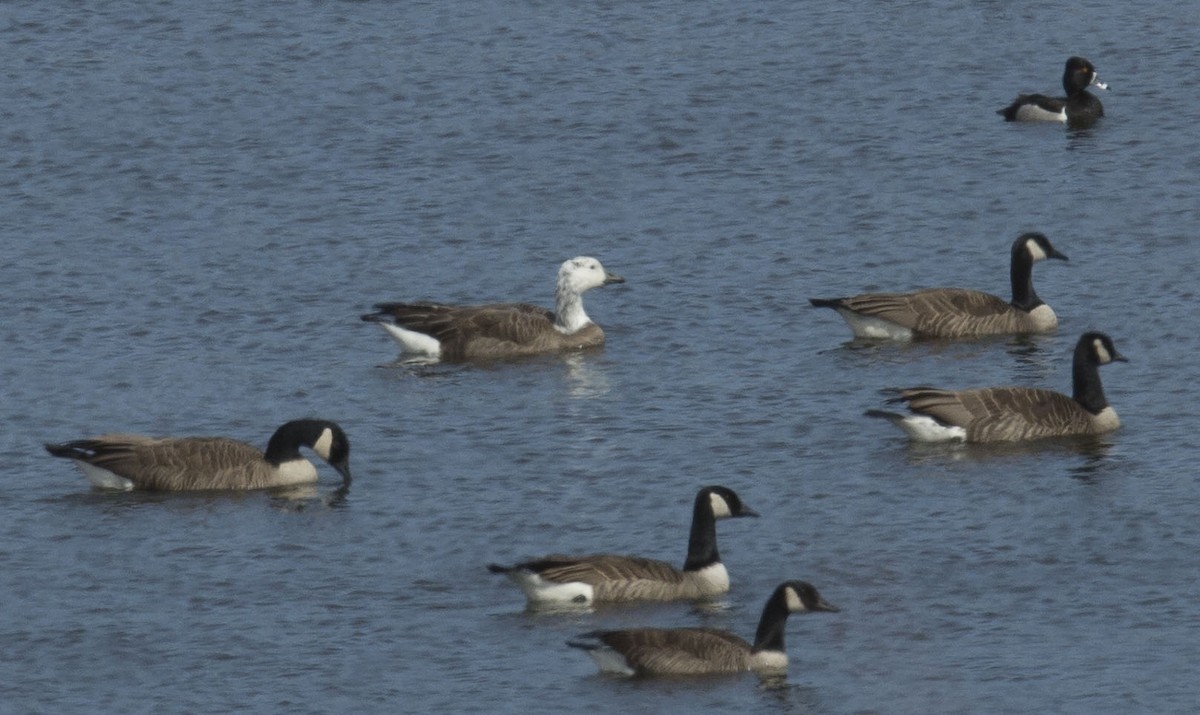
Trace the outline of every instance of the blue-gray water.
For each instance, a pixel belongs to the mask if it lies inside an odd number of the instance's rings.
[[[1196,232],[1200,163],[1194,8],[1102,0],[1061,8],[1007,2],[269,3],[6,3],[0,11],[0,386],[0,712],[996,712],[1194,711],[1200,642],[1198,567]],[[40,444],[110,431],[231,435],[261,445],[280,422],[308,414],[339,420],[351,436],[355,483],[343,505],[326,504],[337,475],[322,465],[322,491],[298,502],[267,495],[101,494]],[[910,448],[888,424],[861,417],[891,386],[1025,384],[1070,390],[1069,352],[1080,331],[1106,329],[1131,361],[1103,369],[1106,390],[1126,425],[1096,448],[1057,444],[999,450]],[[551,302],[557,264],[585,253],[629,280],[588,294],[587,309],[610,335],[602,352],[480,367],[398,368],[393,342],[357,316],[382,299]],[[717,612],[670,604],[568,616],[528,615],[518,591],[483,566],[554,551],[617,550],[682,561],[692,494],[711,482],[733,486],[764,518],[721,523],[720,543],[734,586]],[[951,284],[1007,292],[1007,246],[1024,229],[1043,229],[1072,261],[1038,266],[1034,281],[1062,319],[1059,333],[1024,341],[858,347],[833,312],[809,309],[806,297]],[[792,618],[787,630],[791,667],[785,687],[763,688],[754,676],[700,682],[614,681],[562,643],[577,632],[613,625],[719,625],[750,636],[768,590],[785,578],[812,580],[842,613]],[[1090,131],[1003,123],[994,112],[1020,91],[1055,91],[1067,55],[1087,55],[1115,90],[1102,96],[1109,116]]]

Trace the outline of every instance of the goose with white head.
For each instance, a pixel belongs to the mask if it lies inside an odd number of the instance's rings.
[[[923,338],[949,339],[1008,334],[1041,333],[1053,331],[1058,325],[1057,315],[1035,292],[1032,280],[1032,267],[1044,259],[1067,260],[1067,256],[1055,249],[1043,233],[1029,232],[1018,237],[1012,245],[1010,266],[1011,302],[982,291],[957,288],[934,288],[906,293],[872,293],[832,299],[809,299],[812,306],[832,308],[846,321],[857,338],[908,340]]]
[[[456,306],[433,303],[380,303],[375,306],[375,311],[361,316],[363,321],[379,323],[400,345],[404,353],[412,359],[432,362],[440,360],[457,361],[496,359],[581,349],[603,345],[605,333],[584,311],[582,295],[589,290],[609,284],[625,282],[623,278],[607,271],[597,259],[590,257],[577,257],[564,262],[558,271],[555,311],[528,304],[514,303]]]
[[[726,674],[750,671],[765,675],[785,673],[789,664],[785,644],[785,629],[788,617],[791,613],[834,612],[840,610],[825,601],[812,584],[802,581],[787,581],[775,589],[763,608],[753,644],[728,631],[706,628],[645,628],[595,631],[583,634],[567,642],[569,646],[585,650],[602,672],[628,676],[696,676]]]
[[[719,596],[729,591],[729,575],[717,549],[716,521],[724,518],[757,517],[757,513],[745,505],[733,490],[722,486],[709,486],[698,491],[694,502],[692,523],[686,559],[682,570],[660,560],[616,554],[596,554],[579,556],[551,555],[509,566],[493,564],[487,567],[491,572],[506,575],[523,591],[530,607],[586,607],[598,602],[698,600]]]
[[[94,486],[108,489],[162,491],[249,490],[315,483],[318,479],[316,467],[299,452],[302,447],[308,448],[342,475],[344,490],[351,482],[348,437],[339,425],[328,420],[302,419],[288,422],[278,428],[270,438],[265,452],[245,442],[224,437],[154,437],[141,435],[115,434],[44,446],[52,456],[73,460]]]
[[[1052,390],[1023,387],[996,387],[955,391],[926,387],[905,389],[889,402],[905,403],[911,414],[871,409],[866,415],[887,419],[904,431],[912,441],[927,442],[964,441],[973,443],[1014,442],[1056,437],[1068,437],[1103,434],[1120,428],[1120,420],[1104,394],[1099,372],[1101,366],[1117,361],[1126,362],[1126,358],[1119,353],[1110,337],[1101,332],[1085,332],[1076,343],[1073,356],[1073,393],[1069,396]]]

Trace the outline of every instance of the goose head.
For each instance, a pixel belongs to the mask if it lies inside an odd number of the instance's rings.
[[[706,500],[714,518],[758,517],[759,514],[745,505],[740,498],[733,490],[726,487],[713,485],[702,489],[697,496],[697,503],[701,504]]]
[[[265,456],[267,461],[277,465],[285,461],[301,458],[299,447],[307,447],[337,471],[343,478],[343,485],[349,485],[351,481],[351,473],[349,467],[349,440],[342,428],[332,421],[313,419],[302,419],[288,422],[278,428],[269,440]]]
[[[1047,237],[1039,232],[1030,232],[1021,235],[1015,242],[1013,248],[1014,254],[1024,250],[1033,264],[1047,259],[1055,259],[1067,261],[1068,257],[1054,248]]]
[[[606,271],[597,259],[590,257],[577,257],[564,262],[560,268],[557,285],[559,292],[564,291],[578,295],[590,289],[613,283],[623,283],[626,279]]]
[[[788,612],[794,613],[824,611],[829,612],[840,612],[837,607],[825,601],[813,585],[803,581],[788,581],[778,587],[776,593],[781,593],[786,604]]]
[[[1102,332],[1092,331],[1083,334],[1077,344],[1077,351],[1084,350],[1087,360],[1097,365],[1103,365],[1115,362],[1128,362],[1128,359],[1117,351],[1111,338]]]

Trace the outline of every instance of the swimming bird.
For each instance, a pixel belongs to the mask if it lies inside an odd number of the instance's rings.
[[[1009,106],[996,111],[1008,121],[1054,121],[1067,123],[1073,126],[1086,126],[1104,115],[1103,107],[1099,99],[1086,90],[1091,86],[1107,90],[1109,86],[1100,82],[1094,65],[1082,57],[1070,57],[1065,64],[1062,82],[1066,97],[1054,97],[1038,94],[1020,94]]]
[[[753,671],[766,674],[786,672],[788,661],[784,640],[786,622],[790,613],[827,611],[838,612],[837,608],[823,600],[813,585],[802,581],[789,581],[778,585],[764,606],[753,645],[729,631],[706,628],[649,628],[592,631],[566,643],[589,654],[602,672],[636,676],[721,674]]]
[[[343,488],[351,482],[348,438],[339,425],[327,420],[303,419],[288,422],[279,427],[269,440],[265,453],[248,443],[224,437],[153,437],[140,435],[114,434],[57,444],[44,444],[50,455],[73,460],[93,485],[103,488],[126,490],[182,491],[209,490],[249,490],[312,483],[318,480],[317,468],[298,451],[302,447],[308,447],[343,476]]]
[[[833,308],[846,321],[857,338],[905,340],[917,338],[962,338],[988,335],[1049,332],[1057,328],[1057,317],[1052,309],[1040,299],[1033,287],[1032,268],[1035,263],[1049,258],[1067,261],[1067,256],[1056,250],[1044,234],[1030,231],[1018,237],[1011,247],[1010,277],[1012,293],[1011,301],[980,291],[957,288],[931,288],[908,293],[872,293],[833,299],[809,299],[812,306]]]
[[[905,402],[912,415],[871,409],[868,416],[885,418],[897,425],[914,441],[931,442],[956,440],[976,443],[1025,441],[1043,438],[1102,434],[1116,429],[1121,425],[1117,415],[1106,399],[1099,376],[1099,367],[1115,361],[1126,361],[1106,334],[1094,331],[1083,333],[1075,346],[1073,360],[1073,392],[1071,396],[1050,390],[1024,387],[996,387],[956,391],[925,387],[905,389],[889,402]]]
[[[441,359],[453,361],[512,357],[593,347],[603,344],[605,337],[603,330],[591,320],[583,309],[582,294],[590,289],[609,284],[625,282],[623,278],[607,271],[596,258],[578,257],[563,262],[558,273],[555,296],[556,306],[553,312],[533,305],[512,303],[463,306],[454,306],[431,303],[383,303],[375,305],[375,311],[361,316],[362,320],[379,323],[413,358],[434,361]]]
[[[596,602],[695,600],[721,595],[729,590],[729,577],[716,546],[716,519],[759,516],[745,505],[733,490],[722,486],[708,486],[698,491],[695,500],[686,561],[681,571],[663,561],[633,556],[602,554],[579,556],[551,555],[509,566],[493,564],[488,566],[489,571],[506,575],[523,590],[530,605],[563,605],[586,606]]]

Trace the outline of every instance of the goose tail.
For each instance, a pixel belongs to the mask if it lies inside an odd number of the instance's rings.
[[[44,443],[44,447],[49,454],[56,457],[80,460],[85,460],[94,453],[88,441],[74,441],[60,444]]]

